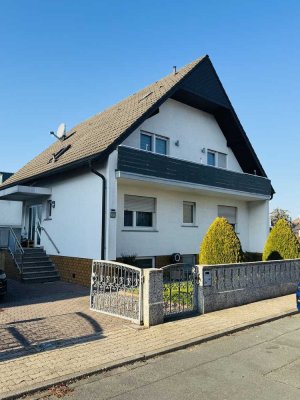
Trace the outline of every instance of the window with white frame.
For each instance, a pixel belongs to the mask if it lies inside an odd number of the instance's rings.
[[[232,225],[235,230],[236,230],[237,224],[237,207],[227,206],[219,205],[218,208],[218,216],[226,218],[228,222]]]
[[[160,154],[167,155],[168,153],[168,143],[169,139],[165,137],[151,133],[146,132],[142,131],[140,135],[140,149]]]
[[[145,197],[141,196],[129,195],[125,194],[124,199],[124,227],[133,228],[153,228],[155,221],[155,209],[156,199],[151,197]]]
[[[184,201],[183,204],[183,224],[188,225],[194,225],[195,223],[195,218],[196,204],[193,202]]]
[[[208,165],[226,169],[227,167],[227,154],[219,152],[212,150],[207,150],[207,163]]]

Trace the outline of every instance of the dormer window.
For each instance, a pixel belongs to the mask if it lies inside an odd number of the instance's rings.
[[[169,139],[165,137],[158,135],[142,131],[140,135],[140,148],[143,150],[152,152],[164,155],[168,155],[168,143]]]

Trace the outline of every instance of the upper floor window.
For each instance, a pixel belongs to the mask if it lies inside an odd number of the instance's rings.
[[[140,139],[140,148],[147,151],[154,152],[160,154],[167,155],[168,153],[168,138],[163,137],[155,134],[145,132],[141,132]]]
[[[208,150],[207,153],[207,163],[208,165],[226,169],[227,167],[227,154],[226,154],[212,150]]]
[[[126,194],[124,198],[124,227],[141,228],[150,228],[154,226],[155,201],[155,198],[150,197],[146,197],[131,195]]]

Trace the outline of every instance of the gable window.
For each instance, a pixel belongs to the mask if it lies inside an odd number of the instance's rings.
[[[192,225],[196,224],[195,223],[195,214],[196,204],[192,202],[183,201],[183,224]]]
[[[216,153],[209,150],[207,153],[207,164],[211,166],[216,166]]]
[[[167,155],[167,139],[160,137],[156,136],[155,139],[155,152],[160,154]]]
[[[141,143],[140,147],[142,150],[151,151],[152,151],[152,135],[141,133]]]
[[[208,165],[226,169],[227,167],[227,154],[219,152],[212,150],[208,150],[207,153],[207,163]]]
[[[155,134],[145,132],[141,132],[140,137],[140,148],[147,151],[154,152],[159,154],[166,155],[168,154],[168,138],[163,137]]]
[[[228,222],[232,225],[235,230],[236,230],[237,222],[237,208],[235,207],[219,205],[218,208],[218,216],[226,218]]]
[[[154,225],[155,203],[155,198],[130,195],[125,194],[124,201],[124,227],[141,228],[152,228]]]

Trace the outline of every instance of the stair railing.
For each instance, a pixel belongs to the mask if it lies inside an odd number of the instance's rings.
[[[8,240],[7,247],[18,269],[21,275],[23,272],[24,252],[24,250],[19,241],[12,227],[8,225],[7,230],[8,228]],[[18,255],[20,255],[20,258],[17,258]]]
[[[60,254],[60,252],[58,248],[49,234],[46,229],[42,226],[40,221],[38,219],[36,229],[36,233],[37,233],[41,242],[41,231],[45,232],[46,235],[49,240],[55,249],[58,254]]]

